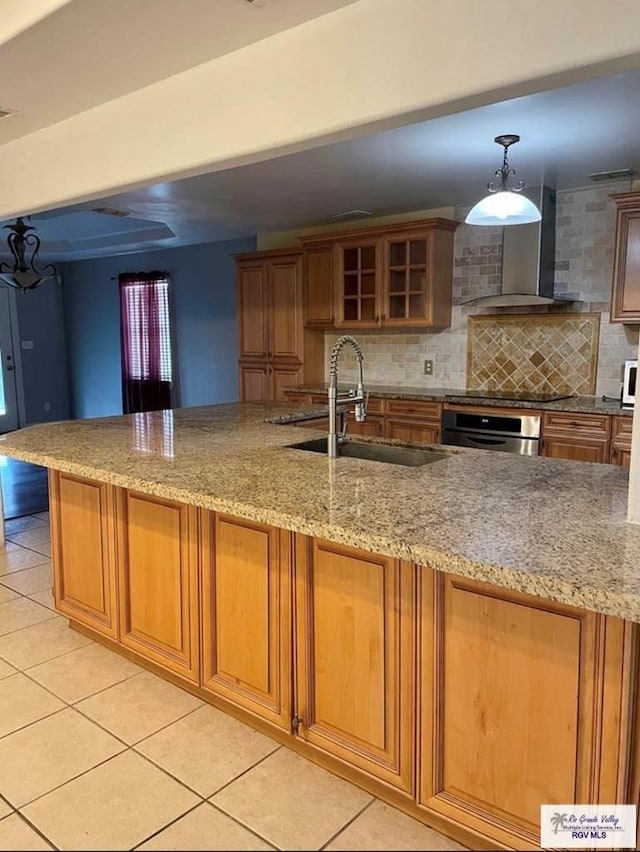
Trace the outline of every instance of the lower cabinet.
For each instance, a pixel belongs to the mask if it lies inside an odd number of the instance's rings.
[[[542,428],[541,455],[553,458],[602,463],[609,463],[610,425],[611,416],[570,413],[548,412],[543,415]]]
[[[624,707],[631,707],[630,688],[623,675],[625,656],[631,653],[631,628],[620,620],[422,568],[420,596],[421,616],[419,705],[420,709],[420,770],[418,802],[424,810],[460,823],[512,849],[539,848],[540,803],[619,802],[625,794],[623,743],[628,719]]]
[[[413,749],[415,720],[413,707],[414,665],[413,567],[410,563],[299,535],[296,550],[296,676],[297,692],[295,700],[297,735],[308,743],[408,793],[413,793],[414,765]]]
[[[154,662],[194,682],[199,680],[197,509],[165,499],[118,488],[117,494],[118,574],[121,645],[138,652]]]
[[[639,629],[635,624],[324,540],[59,473],[50,474],[56,608],[174,675],[194,692],[258,724],[266,721],[277,738],[473,848],[539,849],[539,804],[637,802],[639,748],[634,733],[640,652]]]
[[[440,441],[441,431],[439,422],[429,422],[417,420],[413,420],[409,418],[387,416],[385,419],[385,437],[406,442],[427,443],[437,443]]]
[[[202,684],[205,689],[287,730],[291,729],[292,712],[291,707],[291,534],[267,525],[202,511],[201,524],[202,603],[201,608],[202,640]]]
[[[631,460],[631,450],[633,418],[629,416],[617,415],[612,418],[611,456],[610,463],[629,468]]]
[[[115,490],[113,486],[55,471],[49,471],[49,486],[52,538],[52,557],[54,568],[54,594],[56,607],[61,613],[111,638],[118,638],[118,629],[115,548]]]

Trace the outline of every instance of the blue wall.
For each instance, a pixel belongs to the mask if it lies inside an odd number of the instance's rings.
[[[205,244],[69,263],[62,267],[65,318],[72,417],[80,418],[122,414],[119,301],[118,282],[112,278],[125,271],[165,270],[169,273],[175,335],[176,373],[178,381],[179,405],[184,407],[238,400],[237,365],[237,333],[234,253],[255,250],[255,238]]]

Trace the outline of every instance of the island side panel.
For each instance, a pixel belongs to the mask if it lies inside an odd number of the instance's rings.
[[[201,562],[202,686],[213,694],[247,710],[289,732],[292,718],[291,576],[292,564],[292,534],[267,525],[201,510]]]
[[[621,620],[422,568],[420,588],[421,620],[421,712],[419,805],[455,820],[514,849],[539,848],[539,804],[627,801],[630,708],[633,700],[632,666],[626,665],[638,638]]]
[[[122,489],[117,490],[118,573],[120,621],[120,640],[123,645],[139,652],[155,662],[194,682],[199,683],[198,543],[197,509],[165,499]]]
[[[115,549],[115,490],[112,486],[68,474],[49,470],[49,485],[55,606],[59,612],[113,639],[118,639],[118,618]]]
[[[415,669],[414,566],[400,560],[321,540],[298,535],[296,543],[296,714],[300,721],[297,733],[305,742],[325,751],[411,795],[414,789],[414,675]]]

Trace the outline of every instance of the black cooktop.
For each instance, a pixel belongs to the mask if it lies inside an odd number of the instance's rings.
[[[567,394],[549,392],[507,391],[465,390],[458,393],[448,395],[448,399],[461,398],[474,398],[492,400],[539,402],[544,403],[569,398],[573,395]]]

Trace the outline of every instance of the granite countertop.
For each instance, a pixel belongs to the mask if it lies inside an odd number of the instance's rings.
[[[450,388],[425,388],[366,384],[366,388],[372,396],[384,398],[431,401],[452,404],[530,409],[545,411],[554,411],[582,413],[590,413],[633,416],[633,409],[623,409],[618,401],[602,400],[602,397],[590,396],[575,396],[560,400],[545,403],[516,400],[493,400],[478,396],[467,396],[469,391]],[[288,391],[304,393],[326,393],[327,384],[316,384],[284,388]],[[339,391],[346,391],[354,385],[345,384],[339,386]]]
[[[277,425],[264,419],[310,416],[314,409],[289,403],[204,406],[148,414],[64,422],[29,427],[0,437],[0,453],[63,471],[386,554],[505,587],[640,622],[640,526],[625,523],[629,474],[621,467],[441,447],[447,458],[417,469],[349,458],[328,459],[325,455],[300,451],[286,446],[322,433],[289,425]]]

